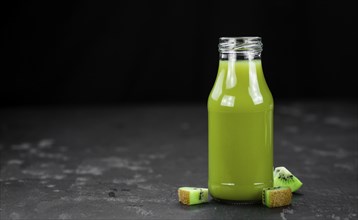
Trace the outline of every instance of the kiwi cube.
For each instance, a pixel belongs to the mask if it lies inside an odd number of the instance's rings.
[[[187,187],[181,187],[178,189],[178,193],[179,201],[180,202],[186,205],[192,205],[204,203],[208,202],[208,190],[207,188]]]
[[[273,187],[269,188],[264,188],[262,192],[262,200],[263,204],[270,208],[285,206],[290,205],[292,200],[292,192],[290,188],[291,187]]]

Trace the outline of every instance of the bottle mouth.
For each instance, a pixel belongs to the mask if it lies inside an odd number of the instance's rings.
[[[263,45],[261,41],[261,37],[255,36],[251,37],[223,37],[219,38],[219,43],[218,47],[220,53],[250,53],[257,54],[261,53],[263,49]]]

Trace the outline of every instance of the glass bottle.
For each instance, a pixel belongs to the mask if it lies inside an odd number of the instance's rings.
[[[219,41],[220,60],[216,80],[208,99],[208,133],[209,171],[208,185],[211,196],[216,200],[230,202],[253,202],[261,200],[262,188],[273,186],[273,98],[264,77],[261,62],[262,43],[260,37],[222,37]]]

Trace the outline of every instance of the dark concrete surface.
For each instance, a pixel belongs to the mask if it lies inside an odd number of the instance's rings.
[[[270,209],[260,205],[227,205],[211,201],[207,204],[188,207],[178,203],[177,190],[179,186],[207,187],[207,114],[205,105],[137,106],[114,107],[10,108],[0,110],[0,219],[194,219],[328,219],[341,220],[358,218],[357,130],[357,105],[349,102],[310,102],[275,103],[275,166],[285,166],[301,179],[304,185],[294,196],[292,206]]]

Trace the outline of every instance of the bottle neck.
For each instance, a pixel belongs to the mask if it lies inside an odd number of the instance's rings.
[[[260,37],[223,37],[219,39],[219,43],[218,47],[220,54],[220,60],[226,60],[230,61],[235,60],[251,60],[260,59],[262,50],[263,49],[263,45]]]
[[[261,53],[247,53],[249,52],[241,53],[222,53],[222,51],[219,55],[219,59],[225,61],[231,61],[248,60],[246,61],[255,60],[261,60]]]

